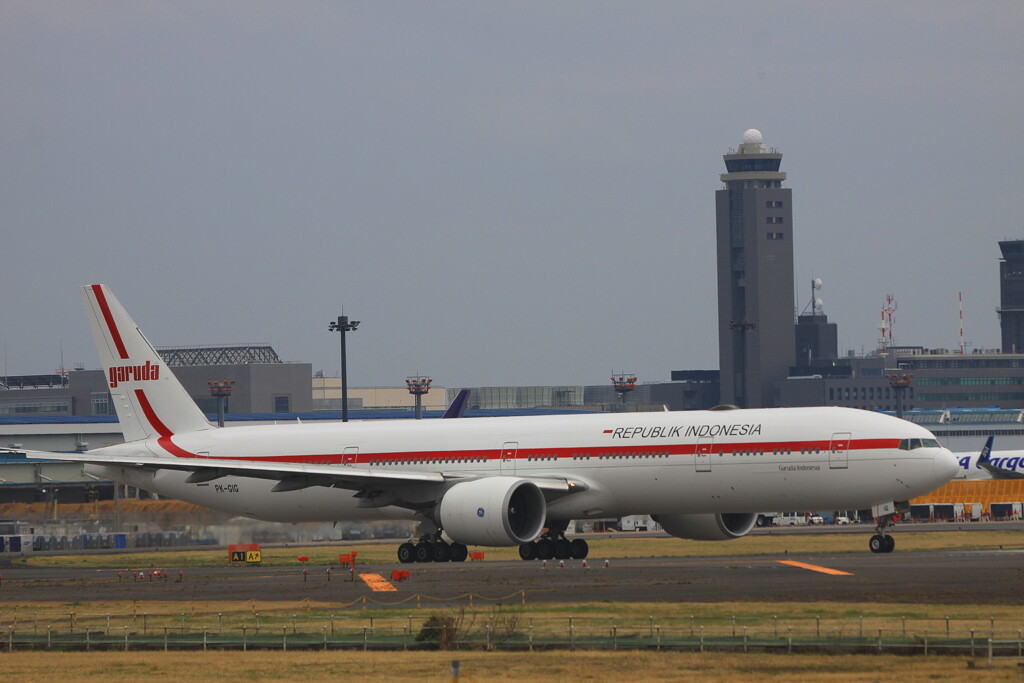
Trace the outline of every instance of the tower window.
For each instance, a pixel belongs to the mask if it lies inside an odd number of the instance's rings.
[[[783,218],[780,216],[766,216],[766,224],[779,224],[783,223]]]
[[[782,201],[770,201],[765,201],[765,208],[783,208],[784,204]]]
[[[784,240],[784,233],[780,232],[767,232],[766,235],[768,240]]]

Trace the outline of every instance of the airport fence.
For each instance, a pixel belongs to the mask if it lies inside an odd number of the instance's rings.
[[[502,605],[484,609],[452,608],[418,611],[414,614],[333,613],[306,603],[290,610],[202,613],[189,606],[183,612],[153,614],[136,610],[126,613],[0,611],[0,652],[20,650],[179,650],[320,649],[405,650],[418,649],[545,650],[624,649],[800,653],[872,653],[1024,658],[1024,622],[1005,619],[857,617],[710,617],[695,616],[631,618],[584,616],[536,616]]]

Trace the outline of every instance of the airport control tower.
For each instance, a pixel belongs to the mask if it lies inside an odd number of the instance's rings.
[[[1009,240],[998,242],[1003,256],[1000,262],[1000,304],[997,310],[1001,326],[1002,352],[1008,354],[1024,353],[1024,240]]]
[[[723,156],[728,172],[720,175],[725,188],[716,192],[719,326],[719,357],[721,376],[721,402],[747,408],[770,407],[775,404],[774,383],[786,378],[795,360],[794,301],[794,277],[791,190],[781,187],[787,175],[779,171],[782,154],[765,146],[761,132],[752,128],[745,132],[739,148]]]

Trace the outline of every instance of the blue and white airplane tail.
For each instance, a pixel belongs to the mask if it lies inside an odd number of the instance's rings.
[[[106,285],[97,284],[81,287],[87,314],[118,418],[126,441],[132,441],[169,436],[173,434],[215,428],[209,422],[120,303]]]
[[[1012,463],[1012,469],[1004,468],[992,463],[991,458],[991,453],[994,440],[994,436],[989,436],[985,445],[979,455],[977,463],[977,468],[982,469],[989,473],[993,479],[1024,479],[1024,475],[1016,470],[1021,458],[1008,458]]]

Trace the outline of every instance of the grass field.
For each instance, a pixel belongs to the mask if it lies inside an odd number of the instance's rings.
[[[419,652],[411,653],[313,652],[288,653],[262,651],[242,653],[201,652],[177,653],[45,653],[33,652],[0,654],[0,667],[5,681],[62,681],[211,680],[310,681],[351,679],[367,682],[390,681],[451,681],[451,660],[459,659],[461,680],[471,681],[628,680],[657,681],[743,681],[760,682],[823,681],[977,681],[1022,680],[1014,662],[1001,661],[992,669],[967,669],[967,659],[856,655],[834,656],[707,653],[703,654],[640,651],[504,653],[472,652]]]
[[[864,553],[870,533],[869,527],[863,526],[864,533],[760,535],[750,536],[724,543],[685,540],[667,537],[637,537],[621,536],[588,538],[591,560],[685,556],[686,557],[817,553]],[[97,554],[36,556],[14,559],[16,564],[39,567],[191,567],[224,566],[226,558],[226,550],[193,550],[169,549],[118,555]],[[904,527],[894,534],[900,551],[926,551],[976,549],[1024,549],[1024,530],[916,532]],[[339,553],[357,552],[360,564],[396,564],[397,541],[393,544],[322,545],[264,548],[263,553],[264,564],[299,565],[298,556],[310,557],[309,565],[336,565]],[[518,560],[518,548],[474,548],[469,550],[485,552],[486,560]]]

